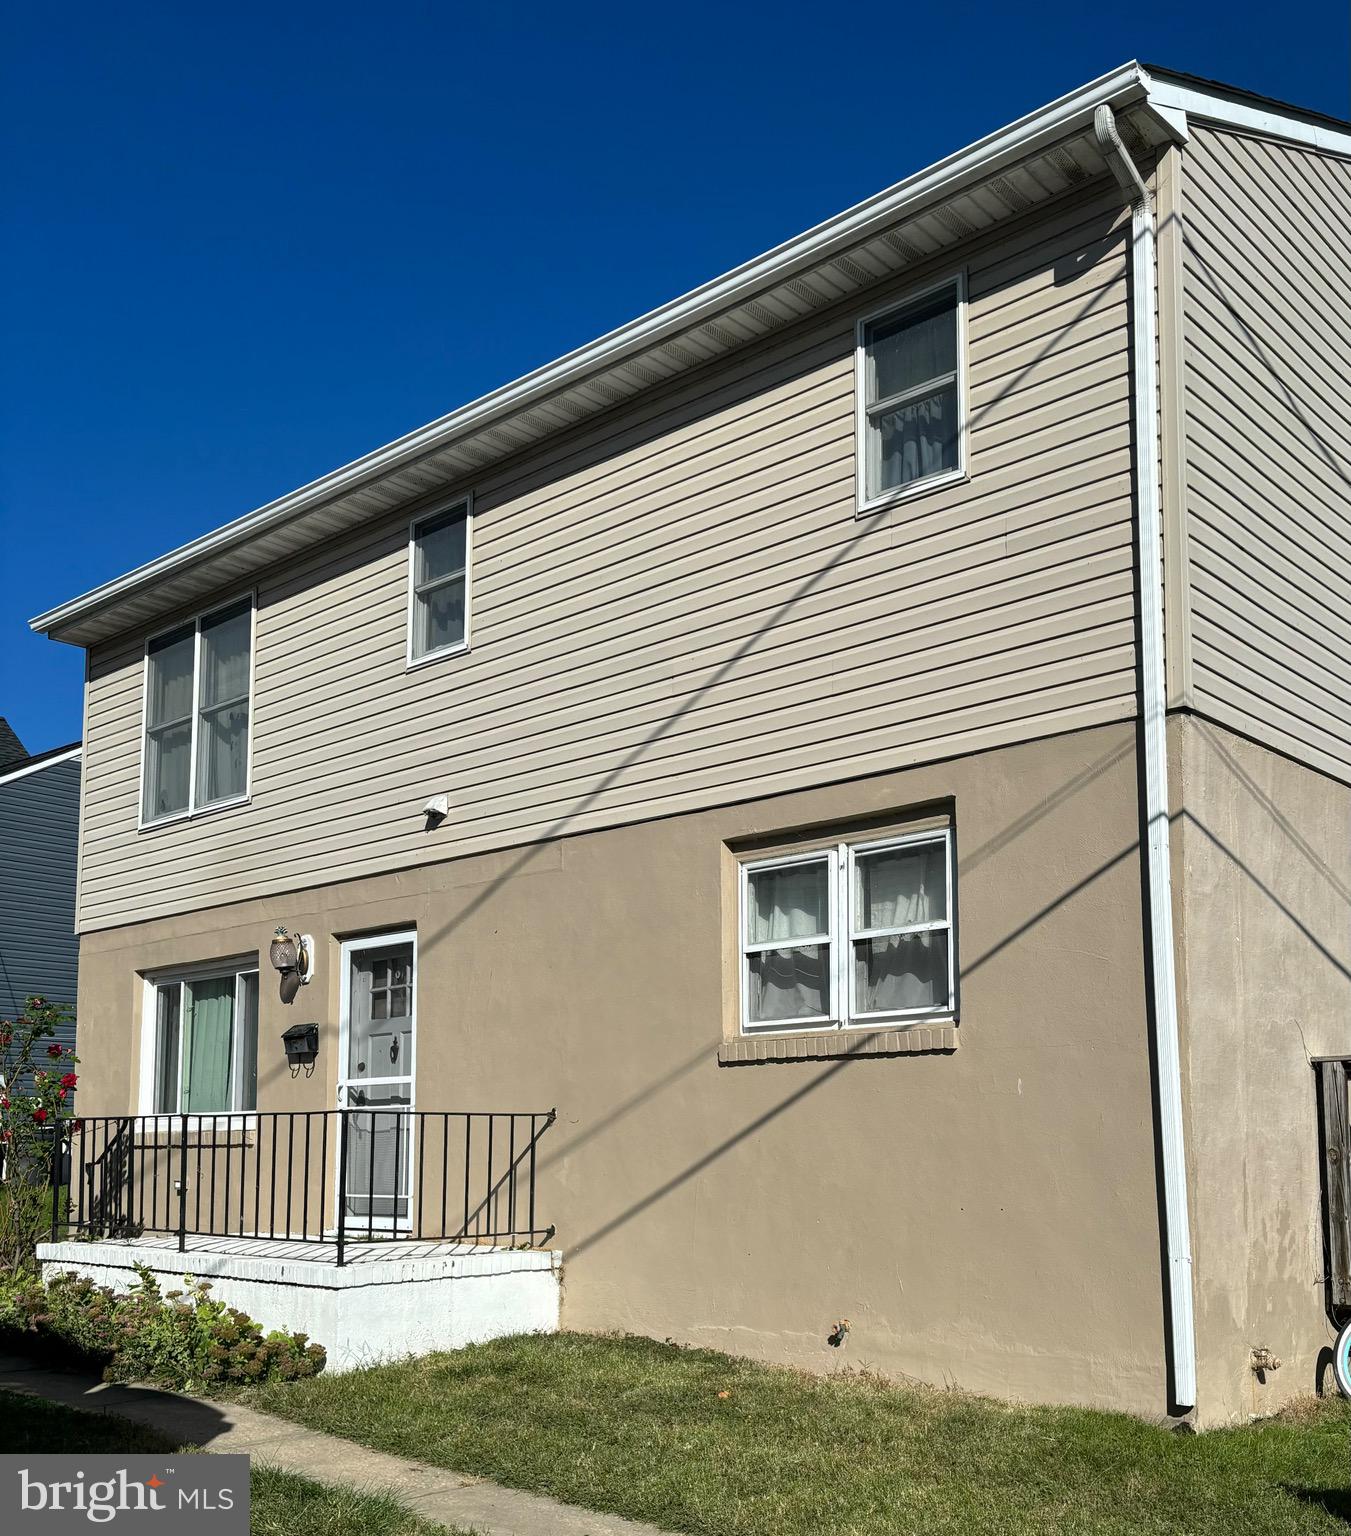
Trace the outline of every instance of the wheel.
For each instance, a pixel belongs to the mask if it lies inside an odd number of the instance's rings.
[[[1351,1400],[1351,1320],[1340,1329],[1333,1346],[1333,1371],[1337,1386],[1342,1396]]]

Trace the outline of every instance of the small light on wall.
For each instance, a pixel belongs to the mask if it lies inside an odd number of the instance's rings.
[[[439,827],[449,814],[449,802],[447,794],[439,794],[433,796],[426,801],[423,808],[423,813],[425,820],[425,830],[431,831]]]
[[[303,1067],[307,1077],[312,1075],[318,1051],[319,1029],[316,1023],[291,1025],[282,1033],[282,1039],[291,1076],[296,1078]]]
[[[280,992],[283,1002],[291,1003],[302,985],[308,984],[313,974],[314,941],[310,935],[298,934],[292,935],[284,926],[277,926],[269,948],[269,961],[281,978]]]

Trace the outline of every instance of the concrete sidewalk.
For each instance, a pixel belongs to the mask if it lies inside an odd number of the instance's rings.
[[[103,1384],[90,1375],[49,1369],[18,1356],[0,1355],[0,1390],[32,1395],[77,1409],[112,1414],[151,1426],[179,1443],[214,1452],[242,1452],[263,1463],[327,1483],[387,1492],[425,1519],[486,1536],[665,1536],[655,1527],[610,1515],[591,1513],[546,1497],[504,1488],[489,1481],[389,1455],[243,1407],[140,1386]]]

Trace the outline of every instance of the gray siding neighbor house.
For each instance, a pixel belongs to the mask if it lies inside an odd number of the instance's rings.
[[[57,1002],[74,1005],[77,990],[78,942],[75,932],[75,903],[82,750],[79,742],[30,757],[4,719],[0,719],[0,928],[0,1017],[14,1018],[29,995],[39,994]],[[74,1047],[73,1022],[60,1043]]]

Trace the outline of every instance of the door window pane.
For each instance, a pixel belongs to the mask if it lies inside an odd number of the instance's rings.
[[[408,1077],[411,1071],[413,984],[413,946],[409,944],[377,951],[359,951],[352,956],[349,986],[348,1077],[353,1080]]]

